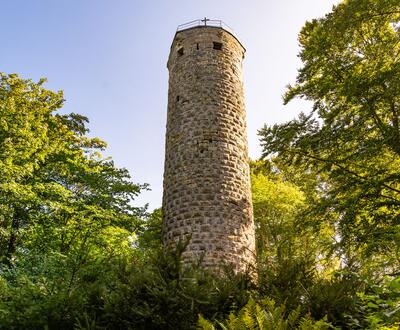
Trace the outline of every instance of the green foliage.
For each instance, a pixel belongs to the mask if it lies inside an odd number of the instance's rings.
[[[71,328],[76,318],[84,309],[91,315],[93,305],[95,309],[100,307],[101,295],[111,274],[110,259],[132,256],[132,236],[142,225],[143,209],[132,206],[133,199],[145,185],[132,184],[127,170],[116,168],[111,160],[102,158],[101,153],[106,144],[99,139],[87,137],[86,118],[77,114],[61,115],[56,112],[63,104],[62,92],[54,93],[43,88],[44,79],[37,83],[12,75],[0,74],[0,276],[2,288],[0,295],[0,327],[10,329],[40,329],[47,327]]]
[[[233,309],[241,307],[247,302],[252,285],[248,276],[234,274],[228,271],[220,276],[205,272],[198,268],[182,267],[180,255],[183,250],[180,246],[180,250],[167,253],[160,253],[147,259],[138,258],[134,254],[129,258],[123,256],[100,260],[91,260],[81,267],[72,280],[72,272],[65,259],[61,260],[56,256],[48,260],[42,259],[40,264],[33,269],[29,269],[33,263],[18,266],[18,273],[10,271],[3,276],[0,285],[1,290],[0,301],[0,328],[13,329],[41,329],[45,327],[62,329],[81,328],[133,329],[190,329],[195,328],[199,312],[211,318],[224,316]]]
[[[180,256],[186,246],[182,243],[177,249],[165,252],[157,249],[144,253],[135,249],[116,256],[110,256],[99,253],[92,258],[79,259],[79,267],[74,266],[75,259],[69,255],[55,254],[35,255],[30,258],[20,258],[14,266],[3,272],[0,278],[0,328],[11,329],[41,329],[46,328],[69,329],[73,328],[82,329],[191,329],[196,327],[197,316],[200,312],[210,318],[226,316],[232,309],[239,308],[246,304],[250,292],[254,287],[249,276],[242,274],[235,274],[229,269],[218,276],[206,272],[194,265],[183,267]],[[149,246],[154,246],[155,242],[148,241]]]
[[[308,259],[316,271],[307,283],[298,278],[302,270],[290,272],[292,268],[280,260],[277,264],[287,269],[283,276],[282,289],[273,282],[264,291],[272,293],[276,286],[280,295],[292,283],[305,283],[303,292],[294,290],[294,296],[301,297],[303,308],[309,311],[314,318],[318,319],[326,315],[330,321],[342,327],[368,328],[375,329],[395,326],[397,319],[391,320],[386,316],[398,306],[387,296],[389,291],[395,293],[394,287],[388,290],[385,298],[376,293],[374,287],[382,288],[381,283],[385,275],[398,274],[399,267],[400,199],[400,149],[399,105],[400,101],[400,69],[398,56],[400,49],[400,3],[394,0],[349,0],[339,3],[327,16],[306,23],[299,36],[303,66],[299,70],[296,84],[288,88],[283,101],[288,102],[297,96],[313,102],[313,110],[308,114],[300,114],[298,118],[284,124],[265,127],[259,132],[263,148],[263,157],[278,164],[277,168],[267,164],[263,174],[269,176],[268,180],[277,180],[269,173],[281,175],[283,168],[283,184],[287,186],[294,185],[303,194],[302,211],[289,214],[281,213],[281,221],[303,237],[308,237],[313,244],[306,247],[316,259]],[[266,214],[263,219],[269,224],[274,218]],[[290,230],[287,235],[281,234],[284,241],[291,238]],[[299,245],[292,249],[297,252],[304,251]],[[272,245],[272,256],[277,256]],[[276,185],[275,190],[283,191]],[[262,185],[268,188],[269,182]],[[282,210],[278,202],[277,209]]]
[[[304,287],[308,286],[311,279],[314,275],[314,258],[312,249],[304,249],[305,246],[310,245],[310,236],[305,234],[304,228],[296,227],[296,216],[300,214],[304,206],[304,195],[297,186],[287,181],[283,177],[272,170],[274,166],[273,162],[252,163],[252,189],[254,216],[256,227],[256,238],[259,275],[259,284],[261,292],[273,298],[280,303],[286,303],[291,308],[296,308],[299,304],[304,291]]]
[[[226,320],[222,322],[217,321],[214,323],[218,326],[216,328],[212,322],[206,320],[203,316],[200,315],[198,324],[200,329],[207,330],[213,330],[218,329],[227,330],[258,329],[263,330],[272,329],[277,330],[304,329],[330,329],[331,325],[324,320],[315,321],[308,317],[300,317],[300,308],[291,311],[286,318],[285,307],[283,306],[276,306],[274,301],[270,299],[264,300],[261,305],[256,303],[253,299],[250,299],[246,305],[237,313],[231,312]]]
[[[400,325],[400,277],[391,278],[385,278],[380,284],[372,283],[366,291],[357,293],[357,301],[356,310],[352,315],[347,315],[351,328],[358,329],[398,329]]]
[[[162,209],[156,209],[148,215],[143,224],[139,229],[137,233],[138,237],[137,243],[139,248],[144,252],[149,253],[150,250],[161,251],[162,247]]]
[[[258,236],[257,242],[258,246],[258,254],[267,253],[273,251],[272,255],[280,255],[284,244],[291,244],[286,240],[290,235],[293,239],[295,228],[294,222],[296,215],[300,213],[304,203],[304,197],[302,192],[294,185],[289,182],[282,180],[279,176],[272,173],[266,175],[262,173],[253,173],[251,178],[252,180],[252,193],[255,223],[256,221]],[[286,237],[282,237],[282,233],[287,233]]]
[[[40,252],[59,252],[63,254],[80,254],[95,253],[95,249],[107,249],[112,255],[112,247],[128,247],[128,238],[132,231],[141,224],[137,217],[143,213],[141,209],[133,207],[131,202],[144,186],[131,183],[128,172],[124,169],[115,168],[112,161],[101,158],[100,151],[106,146],[100,139],[87,137],[86,118],[77,114],[62,115],[55,113],[63,104],[62,94],[49,91],[42,87],[44,79],[37,84],[14,75],[0,74],[0,188],[0,259],[6,264],[10,265],[20,256]]]
[[[195,328],[198,313],[214,318],[227,314],[233,308],[240,308],[247,302],[252,285],[250,277],[242,274],[235,275],[232,271],[216,276],[197,267],[183,267],[181,260],[181,254],[186,246],[182,243],[176,250],[165,253],[160,253],[154,257],[142,263],[122,263],[117,271],[118,277],[117,284],[106,299],[104,308],[106,323],[113,328],[136,329],[190,329]]]
[[[334,269],[334,262],[326,260],[326,246],[332,242],[331,236],[333,231],[330,227],[319,226],[317,231],[313,224],[316,220],[306,214],[307,206],[312,203],[313,194],[317,181],[304,174],[295,173],[292,169],[279,163],[279,158],[272,161],[260,161],[251,163],[252,175],[252,191],[255,223],[259,274],[258,281],[260,295],[270,297],[280,304],[285,304],[289,310],[296,309],[298,305],[303,305],[305,311],[309,302],[309,292],[318,280]],[[325,310],[321,310],[322,315]]]
[[[302,49],[300,56],[303,62],[295,86],[290,86],[285,96],[285,103],[296,97],[306,98],[314,103],[313,111],[285,124],[265,127],[260,131],[265,157],[274,153],[288,163],[321,176],[321,191],[312,211],[322,219],[321,223],[330,223],[335,227],[344,258],[350,261],[354,254],[362,253],[365,258],[380,254],[399,255],[400,179],[398,170],[400,163],[400,134],[399,119],[400,75],[398,59],[400,40],[400,31],[398,27],[400,6],[397,0],[370,0],[366,1],[348,0],[337,5],[331,13],[322,18],[306,23],[301,32],[299,39]],[[399,267],[396,258],[382,260],[381,267]],[[363,265],[352,264],[359,268]]]
[[[298,167],[283,165],[279,157],[272,160],[259,161],[251,163],[253,203],[256,226],[256,235],[258,259],[258,287],[255,295],[260,301],[265,297],[271,298],[279,304],[286,305],[287,313],[301,306],[300,312],[302,316],[309,314],[317,320],[327,317],[329,321],[338,326],[346,326],[347,320],[342,314],[351,314],[355,312],[355,297],[357,292],[365,289],[364,282],[355,274],[341,270],[339,259],[332,252],[335,242],[332,238],[335,234],[334,228],[329,224],[319,224],[320,217],[310,213],[309,209],[318,198],[319,178],[312,173],[298,172]]]
[[[99,300],[105,291],[107,279],[111,278],[110,267],[106,260],[87,260],[78,268],[73,268],[68,257],[58,254],[35,256],[2,273],[3,289],[0,295],[0,328],[9,329],[42,329],[46,327],[64,329],[71,329],[77,317],[84,311],[93,312],[101,305]]]

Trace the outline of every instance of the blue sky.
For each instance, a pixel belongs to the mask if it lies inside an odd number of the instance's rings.
[[[296,101],[286,106],[282,106],[282,95],[288,83],[294,82],[299,67],[297,35],[306,20],[319,17],[330,11],[337,0],[140,0],[0,0],[0,28],[2,37],[0,55],[0,72],[15,73],[35,81],[42,77],[48,77],[47,89],[64,90],[66,102],[63,112],[74,112],[89,116],[90,135],[104,139],[110,145],[105,155],[112,156],[118,166],[128,168],[135,182],[149,183],[152,191],[143,193],[137,201],[138,206],[150,202],[150,208],[161,207],[167,97],[168,75],[166,63],[170,47],[177,25],[196,19],[205,17],[222,20],[232,27],[247,50],[244,65],[244,75],[250,156],[254,159],[260,157],[260,151],[257,130],[265,124],[272,124],[287,121],[310,106],[306,103]]]

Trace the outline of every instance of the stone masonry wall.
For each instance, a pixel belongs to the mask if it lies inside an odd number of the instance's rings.
[[[167,246],[191,236],[190,242],[183,256],[185,261],[195,261],[203,255],[203,265],[210,268],[218,268],[220,264],[232,264],[237,271],[244,271],[249,264],[254,265],[255,244],[249,172],[245,110],[242,75],[242,62],[245,50],[238,40],[232,34],[218,27],[201,26],[177,32],[173,41],[168,62],[169,80],[163,203],[163,228],[164,242]]]

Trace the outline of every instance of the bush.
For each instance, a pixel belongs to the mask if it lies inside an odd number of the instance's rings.
[[[5,268],[0,274],[0,329],[7,329],[106,329],[195,329],[199,312],[210,318],[221,318],[228,315],[230,311],[243,307],[248,300],[250,292],[254,289],[250,276],[243,274],[235,274],[228,268],[219,276],[206,271],[195,265],[183,267],[180,256],[185,246],[179,245],[177,250],[165,252],[154,249],[151,254],[135,253],[105,258],[95,257],[77,262],[72,255],[52,254],[22,258],[11,268]]]
[[[196,329],[197,315],[201,313],[211,318],[226,316],[232,309],[241,308],[247,302],[252,285],[250,276],[241,274],[235,275],[232,270],[226,269],[224,274],[217,276],[194,265],[190,267],[182,267],[181,256],[184,247],[179,245],[177,250],[166,253],[160,253],[146,261],[139,264],[127,263],[121,263],[117,271],[118,279],[105,300],[103,322],[110,329]]]
[[[213,330],[217,329],[228,330],[240,330],[244,329],[265,330],[269,329],[280,330],[300,329],[305,330],[313,329],[318,330],[331,329],[331,324],[327,323],[325,319],[317,321],[312,320],[309,316],[304,317],[300,317],[300,307],[290,312],[286,318],[286,314],[284,305],[276,306],[274,301],[270,299],[266,299],[260,304],[258,304],[251,298],[246,305],[238,313],[232,312],[229,315],[223,322],[215,321],[216,328],[212,322],[208,321],[200,315],[198,324],[201,329],[206,330]]]
[[[400,328],[400,277],[398,276],[392,279],[388,278],[378,285],[376,284],[371,285],[365,292],[359,292],[357,295],[357,299],[355,312],[350,315],[347,315],[348,321],[348,325],[353,329],[385,329],[387,330]]]

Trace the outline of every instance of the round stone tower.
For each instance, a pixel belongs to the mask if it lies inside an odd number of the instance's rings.
[[[189,242],[183,256],[185,262],[196,262],[201,259],[204,266],[213,269],[218,268],[223,264],[231,264],[237,272],[243,271],[255,262],[255,243],[249,171],[246,125],[242,72],[242,66],[245,50],[237,38],[219,21],[201,20],[198,25],[185,27],[177,31],[172,44],[168,61],[169,81],[163,204],[163,239],[166,246],[174,245],[180,240]],[[209,25],[213,23],[218,22],[217,26]]]

